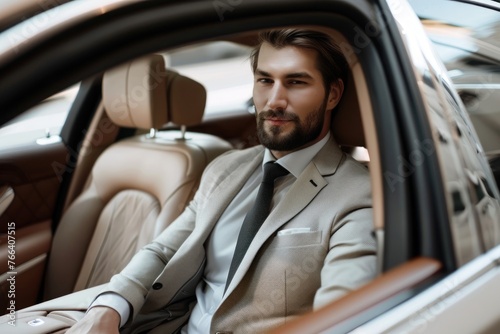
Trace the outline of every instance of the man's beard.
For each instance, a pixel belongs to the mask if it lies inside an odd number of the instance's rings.
[[[286,112],[282,110],[273,110],[263,111],[257,114],[257,133],[260,143],[271,150],[280,151],[292,151],[316,139],[320,134],[323,128],[326,109],[326,99],[319,108],[309,114],[302,124],[299,118],[296,114]],[[279,126],[271,126],[265,129],[265,118],[275,117],[296,124],[290,133],[283,135],[283,129]]]

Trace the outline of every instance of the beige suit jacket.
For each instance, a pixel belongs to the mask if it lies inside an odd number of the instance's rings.
[[[334,141],[330,140],[313,159],[291,187],[283,201],[278,204],[265,221],[253,240],[212,320],[211,333],[255,333],[269,330],[306,311],[320,307],[371,280],[376,272],[376,247],[373,234],[370,181],[367,169],[340,150]],[[108,288],[124,297],[131,304],[135,325],[146,320],[146,328],[168,319],[173,319],[160,326],[162,333],[174,332],[186,321],[194,304],[195,288],[202,277],[206,258],[204,244],[222,213],[258,165],[262,164],[264,148],[259,146],[244,150],[230,152],[218,158],[207,167],[195,197],[183,213],[152,243],[139,252],[122,272],[112,278]],[[309,227],[311,232],[278,235],[279,230]]]

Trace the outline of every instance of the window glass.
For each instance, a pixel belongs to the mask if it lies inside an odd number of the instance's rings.
[[[197,81],[203,84],[207,91],[207,103],[205,112],[205,116],[208,117],[223,113],[229,113],[247,111],[252,94],[253,78],[249,59],[251,48],[246,46],[239,45],[228,42],[213,42],[200,45],[192,46],[168,53],[166,57],[168,66],[172,67],[180,73]]]
[[[497,10],[476,5],[453,1],[413,0],[410,3],[421,19],[425,29],[439,56],[444,63],[453,82],[468,112],[482,146],[487,156],[492,159],[500,155],[500,11],[500,5]]]
[[[43,138],[52,137],[53,140],[58,137],[66,119],[72,104],[76,97],[79,88],[78,84],[45,100],[41,103],[23,113],[2,126],[0,129],[0,149],[10,148],[33,144],[38,140]]]
[[[445,61],[450,76],[463,102],[466,107],[482,146],[488,156],[493,156],[500,153],[500,61],[489,58],[477,53],[475,54],[457,47],[442,44],[444,42],[435,42],[435,46],[438,53]],[[454,57],[450,57],[453,51]]]
[[[208,117],[223,113],[247,112],[251,100],[253,80],[249,59],[251,48],[246,46],[228,42],[211,42],[179,49],[164,54],[167,66],[203,84],[207,91],[207,102],[205,116]],[[0,129],[0,148],[15,147],[33,143],[42,138],[50,136],[54,137],[59,135],[65,120],[78,91],[79,84],[47,99],[4,125]]]
[[[476,5],[455,1],[418,0],[409,0],[410,4],[420,18],[424,20],[431,20],[444,23],[448,26],[459,27],[464,29],[477,38],[492,44],[498,47],[500,46],[500,41],[497,37],[500,26],[500,14],[498,11]]]

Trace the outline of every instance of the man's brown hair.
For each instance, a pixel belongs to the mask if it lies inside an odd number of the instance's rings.
[[[263,43],[268,43],[276,49],[280,49],[288,46],[292,46],[311,49],[317,52],[317,57],[316,66],[322,75],[325,91],[329,90],[331,84],[336,83],[340,78],[346,87],[349,66],[340,48],[329,35],[321,32],[312,30],[294,29],[279,29],[266,31],[259,33],[259,44],[252,52],[250,58],[253,72],[256,72],[260,48]]]

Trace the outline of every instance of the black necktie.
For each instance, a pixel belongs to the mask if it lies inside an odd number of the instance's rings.
[[[243,222],[238,238],[235,250],[227,278],[225,289],[229,286],[234,274],[246,252],[255,235],[269,214],[274,191],[274,182],[276,178],[283,176],[289,173],[286,169],[277,163],[269,162],[264,165],[263,179],[258,192],[254,205],[247,214]]]

